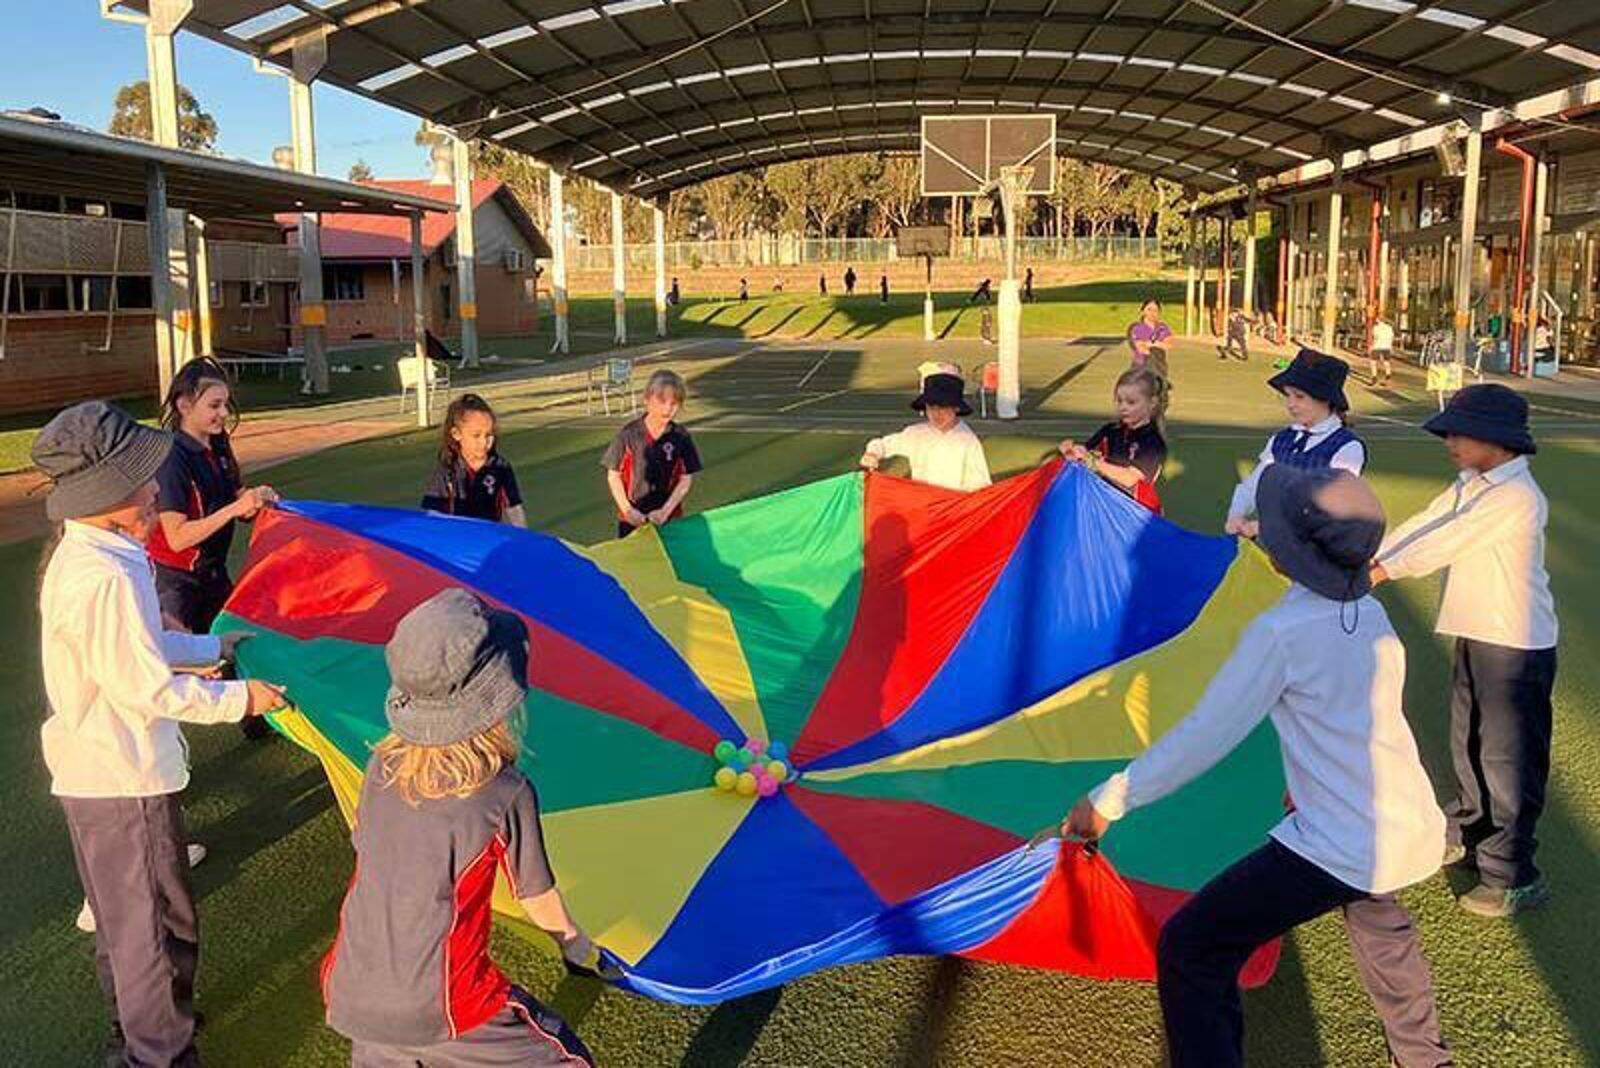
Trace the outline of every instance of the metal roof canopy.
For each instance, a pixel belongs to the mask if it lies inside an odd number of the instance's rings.
[[[1274,173],[1328,155],[1328,138],[1342,145],[1369,145],[1456,117],[1466,100],[1493,108],[1594,78],[1600,71],[1600,17],[1593,5],[1564,0],[1006,0],[556,0],[196,0],[184,27],[286,68],[297,40],[326,35],[328,60],[320,79],[472,135],[485,137],[626,192],[647,196],[773,162],[855,151],[914,150],[919,116],[982,110],[1056,113],[1059,153],[1163,176],[1203,191],[1222,190],[1247,173]],[[148,0],[120,0],[122,7],[144,11]]]
[[[190,151],[160,147],[141,141],[104,134],[67,124],[0,115],[0,186],[135,204],[146,204],[148,171],[156,163],[165,174],[168,205],[202,217],[270,216],[276,212],[291,211],[390,214],[455,211],[452,203]]]

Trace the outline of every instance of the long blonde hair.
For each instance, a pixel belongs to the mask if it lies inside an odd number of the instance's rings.
[[[1120,375],[1115,384],[1114,390],[1118,390],[1125,386],[1135,386],[1143,390],[1152,403],[1152,420],[1158,431],[1165,435],[1165,419],[1170,397],[1169,383],[1163,376],[1148,368],[1131,368]]]
[[[440,746],[427,746],[411,743],[392,733],[377,744],[374,751],[381,762],[383,786],[397,788],[405,801],[415,807],[424,800],[438,800],[448,797],[466,798],[471,796],[493,779],[507,766],[515,764],[521,751],[520,730],[512,720],[505,720],[464,741]]]

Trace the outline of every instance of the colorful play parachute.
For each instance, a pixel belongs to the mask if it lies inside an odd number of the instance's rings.
[[[1029,836],[1058,822],[1071,802],[1171,728],[1283,585],[1253,545],[1195,534],[1153,516],[1078,467],[1054,464],[969,495],[879,475],[850,474],[708,512],[587,550],[508,526],[376,507],[300,502],[260,516],[247,568],[218,627],[256,630],[241,652],[245,671],[284,682],[297,708],[275,717],[279,728],[320,757],[348,817],[369,747],[384,735],[384,644],[405,612],[446,585],[463,585],[523,616],[533,647],[522,766],[537,786],[557,877],[581,922],[626,966],[625,986],[658,999],[716,1002],[836,965],[894,954],[955,954],[1107,977],[1150,978],[1158,925],[1198,886],[1255,845],[1281,816],[1282,783],[1276,738],[1265,724],[1210,774],[1119,823],[1098,855],[1053,840],[1029,849]],[[770,788],[737,780],[782,756]]]

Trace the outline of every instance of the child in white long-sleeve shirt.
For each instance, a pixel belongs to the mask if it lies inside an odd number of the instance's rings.
[[[155,474],[171,450],[171,436],[138,424],[119,408],[91,401],[63,411],[42,430],[31,452],[35,463],[52,481],[46,514],[62,526],[43,573],[40,595],[43,674],[50,711],[40,734],[53,791],[65,811],[78,871],[96,919],[96,968],[113,1017],[113,1054],[121,1064],[187,1064],[194,1055],[193,982],[198,949],[197,920],[189,887],[182,812],[176,797],[188,782],[187,750],[178,722],[229,723],[282,705],[280,691],[260,681],[224,682],[173,672],[176,665],[205,666],[231,656],[240,635],[221,637],[165,631],[146,540],[157,525]]]
[[[876,469],[883,458],[893,455],[905,456],[910,461],[912,479],[947,488],[966,491],[984,488],[992,483],[981,440],[961,418],[972,411],[964,397],[964,380],[946,364],[940,369],[925,375],[921,391],[910,407],[924,413],[925,421],[868,442],[860,462],[863,468]]]

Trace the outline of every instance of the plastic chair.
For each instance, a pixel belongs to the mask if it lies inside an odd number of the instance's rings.
[[[624,358],[609,358],[601,365],[590,368],[586,385],[586,411],[592,415],[594,391],[598,388],[605,415],[611,415],[610,398],[612,393],[620,392],[626,395],[628,402],[628,411],[631,415],[637,411],[637,399],[632,386],[633,360]]]
[[[999,363],[992,361],[982,365],[979,375],[979,387],[978,394],[980,402],[980,416],[988,418],[988,407],[997,393],[999,384]]]
[[[426,380],[430,411],[440,396],[448,406],[451,385],[448,366],[438,361],[423,359],[414,355],[397,359],[396,364],[400,380],[400,412],[404,414],[406,407],[406,396],[408,392],[417,392],[421,379],[421,367],[426,367]]]

